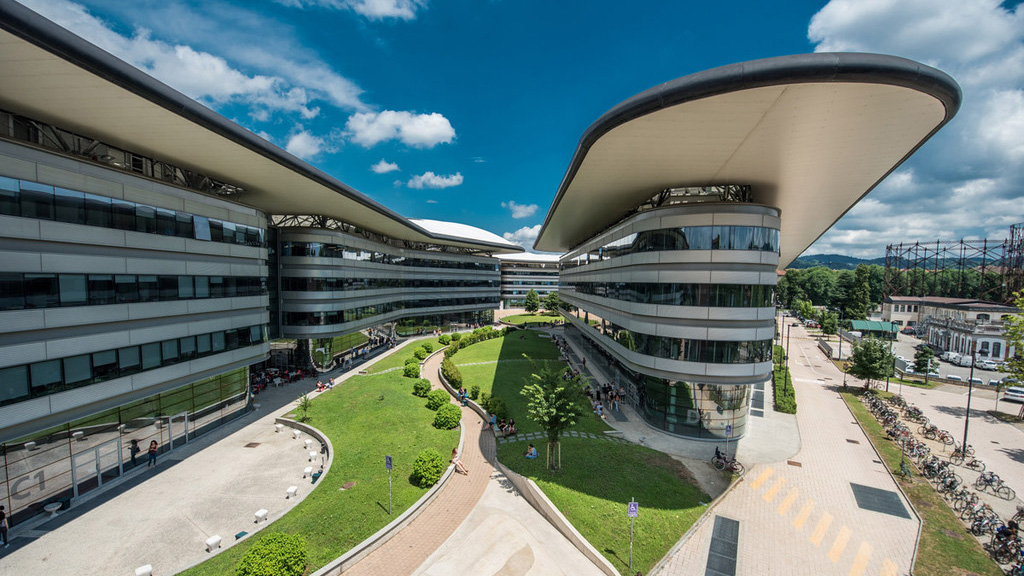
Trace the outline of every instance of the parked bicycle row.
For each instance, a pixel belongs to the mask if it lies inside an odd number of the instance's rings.
[[[922,476],[930,480],[975,537],[989,536],[989,541],[982,544],[996,561],[1003,565],[1008,574],[1024,576],[1024,545],[1018,534],[1019,523],[1024,520],[1024,506],[1018,505],[1016,514],[1005,523],[983,498],[987,493],[1007,501],[1016,498],[1014,490],[992,471],[985,471],[985,463],[974,457],[975,451],[970,445],[961,446],[949,432],[931,425],[918,408],[905,402],[901,396],[892,396],[886,401],[870,390],[863,398],[866,405],[886,431],[887,436],[901,447],[905,456],[915,463]],[[931,440],[940,444],[943,451],[949,446],[954,447],[945,460],[934,453],[923,439]],[[977,478],[968,483],[958,471],[958,466],[979,473]],[[918,438],[903,420],[918,424]],[[909,467],[901,463],[903,474],[910,475]]]

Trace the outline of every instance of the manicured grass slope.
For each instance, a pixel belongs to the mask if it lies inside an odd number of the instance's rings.
[[[394,519],[427,491],[409,483],[413,461],[420,450],[430,447],[445,455],[458,443],[459,430],[441,431],[431,425],[435,413],[424,408],[425,400],[411,394],[412,379],[403,378],[399,371],[386,374],[353,378],[314,400],[309,424],[321,430],[331,439],[335,452],[332,470],[315,485],[313,492],[288,513],[263,531],[301,535],[307,542],[312,570],[316,570],[344,553]],[[234,574],[234,564],[261,534],[184,573],[188,576]],[[388,476],[383,464],[385,454],[393,456],[393,517],[387,514]],[[239,530],[249,528],[248,519],[239,519]],[[355,482],[355,486],[345,491],[338,490],[346,482]]]
[[[970,574],[999,576],[1003,573],[996,563],[991,559],[978,542],[963,526],[961,522],[927,480],[919,475],[911,462],[915,475],[910,481],[896,475],[897,480],[921,516],[923,523],[917,558],[913,573],[918,576],[946,576],[952,574]],[[879,423],[853,393],[843,393],[844,398],[890,469],[894,471],[899,471],[900,450],[887,436]]]
[[[436,338],[430,338],[411,342],[396,352],[392,353],[388,357],[384,358],[367,368],[367,373],[372,374],[379,373],[392,368],[399,368],[403,367],[406,359],[413,357],[414,351],[420,347],[423,343],[428,342],[433,346],[433,351],[437,351],[441,346]]]
[[[558,313],[547,314],[542,311],[537,313],[528,313],[509,316],[502,318],[502,321],[510,324],[519,325],[534,323],[546,323],[554,321],[559,321],[563,319],[562,315]]]

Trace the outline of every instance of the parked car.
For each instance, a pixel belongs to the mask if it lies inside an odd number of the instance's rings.
[[[994,362],[986,359],[976,361],[976,367],[985,370],[993,370],[993,371],[998,369],[998,365]]]
[[[983,381],[979,378],[972,378],[968,381],[973,385],[980,386],[984,385]]]
[[[989,379],[987,385],[995,387],[1001,384],[1001,380]]]
[[[947,374],[946,378],[947,380],[963,382],[963,378],[958,375]]]
[[[916,332],[915,328],[911,327],[907,326],[909,327],[904,327],[900,332],[906,335],[912,335],[916,336]]]
[[[956,364],[962,367],[970,367],[973,362],[973,358],[968,355],[962,355],[957,359]]]
[[[945,351],[940,355],[940,359],[948,362],[955,363],[959,359],[960,355],[957,353],[950,351]]]
[[[1003,395],[1003,400],[1009,400],[1019,402],[1024,402],[1024,388],[1016,387],[1011,387],[1004,390]]]

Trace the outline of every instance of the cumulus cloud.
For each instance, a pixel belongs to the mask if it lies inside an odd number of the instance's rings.
[[[399,166],[395,163],[390,163],[382,158],[379,162],[371,166],[372,171],[377,174],[383,174],[399,170]]]
[[[397,140],[409,146],[417,148],[431,148],[439,144],[452,142],[455,137],[455,132],[447,118],[438,113],[424,114],[417,114],[405,111],[386,110],[379,112],[364,112],[353,114],[346,123],[346,130],[353,141],[367,148],[388,140]]]
[[[355,12],[371,20],[381,20],[390,18],[404,20],[415,20],[417,11],[426,6],[426,0],[277,0],[287,6],[300,8],[315,7],[334,9],[347,9]]]
[[[534,204],[522,205],[510,200],[510,201],[501,203],[501,206],[510,210],[514,219],[520,219],[529,217],[534,215],[538,209],[538,205]]]
[[[1010,224],[1024,221],[1024,203],[1019,184],[1024,178],[1024,11],[1019,4],[1011,10],[996,0],[832,0],[812,18],[807,34],[819,51],[877,52],[898,55],[929,64],[951,75],[962,86],[963,100],[958,116],[808,250],[808,254],[837,252],[865,257],[881,257],[888,243],[978,238],[1005,239]]]
[[[521,245],[528,249],[531,249],[541,229],[541,225],[539,224],[532,227],[523,227],[513,232],[505,232],[502,237],[508,241]]]
[[[414,176],[407,182],[407,187],[415,189],[442,189],[461,185],[463,181],[463,176],[458,172],[454,174],[445,176],[438,175],[431,171],[428,171],[423,174]]]
[[[299,131],[291,136],[285,146],[286,151],[296,156],[305,160],[309,160],[325,150],[325,140],[312,134],[307,131]]]

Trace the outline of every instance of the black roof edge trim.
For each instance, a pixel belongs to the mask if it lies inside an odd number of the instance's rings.
[[[535,250],[563,196],[573,180],[589,149],[600,138],[619,125],[667,107],[731,92],[777,85],[831,82],[884,84],[908,88],[933,96],[943,104],[946,114],[942,122],[864,194],[870,191],[956,115],[962,101],[962,92],[958,83],[949,75],[935,68],[898,56],[869,53],[812,53],[782,56],[727,65],[687,75],[651,88],[620,103],[604,114],[583,133],[533,246]]]

